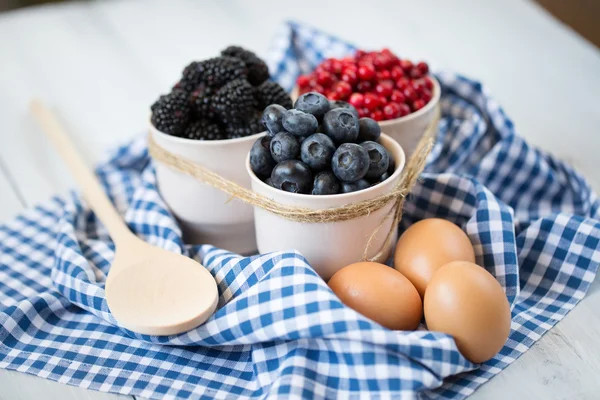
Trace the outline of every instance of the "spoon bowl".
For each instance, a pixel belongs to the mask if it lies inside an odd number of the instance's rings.
[[[212,275],[201,265],[192,259],[148,244],[132,235],[131,239],[118,245],[111,269],[106,281],[105,290],[108,306],[112,314],[122,327],[141,334],[158,335],[172,335],[190,330],[204,322],[214,313],[218,302],[218,291]]]

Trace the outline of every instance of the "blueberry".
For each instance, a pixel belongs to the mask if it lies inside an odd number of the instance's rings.
[[[261,121],[267,129],[270,136],[273,136],[279,132],[284,130],[282,123],[282,116],[285,111],[287,111],[285,107],[277,104],[273,104],[266,107],[263,112],[262,116]]]
[[[314,195],[327,195],[336,194],[340,193],[341,186],[339,181],[331,171],[322,171],[317,174],[314,179],[312,193]]]
[[[359,130],[359,125],[358,118],[349,111],[342,108],[338,108],[332,110],[325,114],[323,121],[323,127],[327,135],[336,143],[340,144],[342,143],[355,142],[358,136]]]
[[[273,185],[272,181],[270,177],[269,177],[264,181],[267,185],[272,186],[273,186]]]
[[[334,101],[330,101],[330,108],[332,109],[341,108],[346,109],[353,113],[357,118],[359,118],[359,114],[355,107],[349,103],[344,101],[338,100]]]
[[[250,154],[250,163],[252,171],[259,177],[263,178],[270,175],[275,165],[276,164],[271,155],[270,148],[271,137],[267,136],[264,136],[256,140],[251,149]]]
[[[359,129],[358,142],[361,143],[365,141],[371,141],[378,142],[381,132],[380,126],[377,121],[370,118],[359,118]]]
[[[371,186],[368,181],[364,179],[360,179],[360,180],[351,183],[347,182],[342,183],[341,188],[341,192],[344,193],[348,193],[357,191],[365,189],[370,187]]]
[[[311,136],[309,135],[305,136],[298,136],[297,139],[300,144],[302,144],[304,140],[305,140],[309,137]]]
[[[284,129],[294,135],[299,136],[304,136],[314,134],[318,127],[318,122],[315,116],[295,109],[284,111],[282,118],[282,124]]]
[[[321,133],[317,133],[310,136],[302,142],[300,154],[302,161],[306,164],[314,171],[319,171],[329,166],[336,148],[332,140],[327,136]]]
[[[271,139],[270,146],[270,150],[272,158],[277,162],[280,162],[293,159],[297,159],[300,154],[300,145],[297,138],[291,134],[287,132],[283,131],[278,133]]]
[[[387,171],[389,164],[389,156],[387,150],[381,145],[375,142],[371,141],[362,142],[360,146],[364,148],[367,152],[370,160],[369,167],[368,171],[366,175],[367,178],[375,178],[380,176]]]
[[[349,143],[344,143],[336,150],[332,159],[332,170],[338,179],[344,182],[355,182],[365,177],[369,169],[370,162],[369,155],[366,149],[357,144]]]
[[[317,92],[308,92],[298,97],[294,105],[295,109],[314,115],[319,120],[330,110],[330,106],[329,101],[325,96]]]
[[[271,179],[274,187],[278,189],[293,193],[302,193],[307,194],[311,192],[313,180],[312,175],[309,167],[301,161],[295,160],[288,160],[277,164],[274,168],[271,175]]]

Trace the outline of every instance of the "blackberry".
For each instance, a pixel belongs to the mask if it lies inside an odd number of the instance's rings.
[[[170,93],[162,96],[151,106],[152,114],[151,121],[155,128],[164,133],[176,136],[181,134],[189,120],[190,112],[190,107],[188,101],[188,96],[186,92],[182,90],[174,90]]]
[[[221,127],[216,123],[210,120],[206,119],[199,119],[201,120],[196,120],[189,124],[181,136],[188,139],[197,140],[221,140],[225,138],[224,133]]]
[[[264,125],[261,121],[261,115],[257,115],[252,117],[249,121],[242,123],[226,125],[225,130],[226,138],[231,139],[249,136],[258,133],[265,131]]]
[[[229,125],[242,123],[250,118],[254,112],[256,105],[256,101],[254,97],[254,89],[246,79],[236,79],[229,82],[220,88],[212,99],[213,109],[223,124]]]
[[[212,98],[216,91],[213,89],[204,85],[200,85],[191,93],[189,99],[192,111],[196,117],[201,118],[205,118],[212,119],[215,115],[212,109]]]
[[[255,86],[259,85],[268,79],[269,79],[269,72],[268,67],[265,62],[254,53],[238,46],[230,46],[221,52],[221,56],[229,56],[238,58],[244,62],[248,70],[248,81]]]
[[[203,83],[212,88],[218,88],[231,81],[241,78],[247,78],[247,69],[243,61],[237,58],[225,56],[213,58],[198,63],[196,67],[198,74],[198,84]]]
[[[292,101],[289,95],[278,83],[271,81],[266,81],[260,85],[256,89],[256,96],[259,104],[259,108],[263,109],[269,105],[274,104],[278,104],[288,109],[292,108]]]
[[[183,70],[181,79],[174,87],[174,89],[180,89],[190,93],[197,87],[200,82],[200,72],[198,66],[199,62],[193,61],[187,66]]]

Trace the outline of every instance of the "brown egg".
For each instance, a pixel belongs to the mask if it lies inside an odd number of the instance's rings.
[[[510,333],[511,315],[509,303],[501,286],[495,278],[483,268],[473,263],[458,261],[443,266],[435,273],[428,286],[425,294],[424,305],[425,320],[429,330],[443,332],[452,336],[456,342],[459,350],[469,361],[476,363],[480,363],[488,360],[498,353],[505,343]]]
[[[371,262],[360,262],[347,266],[336,272],[328,282],[329,286],[344,304],[385,327],[394,330],[413,330],[417,328],[422,318],[422,303],[417,291],[407,278],[392,268],[382,264]]]
[[[436,270],[447,263],[454,261],[464,261],[475,262],[475,254],[471,243],[467,235],[457,225],[442,219],[433,218],[422,220],[410,226],[402,235],[399,240],[395,251],[394,268],[407,277],[417,289],[422,298],[428,283]]]

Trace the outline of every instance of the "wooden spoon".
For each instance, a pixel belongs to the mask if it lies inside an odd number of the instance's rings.
[[[81,187],[88,203],[99,219],[103,222],[116,246],[116,254],[105,284],[106,299],[111,312],[121,326],[137,333],[153,335],[171,335],[181,333],[196,327],[206,321],[215,311],[218,299],[218,292],[215,280],[203,266],[189,258],[146,243],[133,234],[128,228],[104,192],[96,177],[86,166],[54,115],[38,99],[31,102],[31,110],[48,137],[52,141]]]

